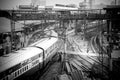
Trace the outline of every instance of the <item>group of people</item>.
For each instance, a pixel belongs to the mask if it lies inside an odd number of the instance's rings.
[[[19,49],[24,47],[25,41],[24,34],[21,32],[17,32],[19,33],[15,33],[15,35],[14,35],[12,40],[11,35],[11,33],[0,33],[0,38],[1,36],[0,41],[0,56],[2,56],[8,54],[13,51],[19,50]]]
[[[24,33],[20,32],[19,32],[17,33],[15,34],[17,35],[14,35],[13,48],[14,50],[18,50],[24,47],[25,41]]]
[[[1,37],[0,40],[0,56],[7,54],[11,52],[11,37],[9,33],[1,33],[0,36]]]

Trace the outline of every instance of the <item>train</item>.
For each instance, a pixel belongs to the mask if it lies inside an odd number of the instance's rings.
[[[57,38],[58,36],[58,34],[52,30],[52,34],[51,35],[56,37],[47,38],[44,38],[32,44],[25,48],[23,48],[17,51],[15,51],[11,53],[4,56],[0,57],[0,80],[13,80],[21,76],[26,73],[31,75],[32,74],[36,71],[37,71],[47,64],[51,59],[60,48],[62,46],[62,42],[61,40]]]

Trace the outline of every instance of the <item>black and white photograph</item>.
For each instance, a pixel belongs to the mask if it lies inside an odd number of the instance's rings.
[[[0,0],[0,80],[120,80],[120,22],[120,0]]]

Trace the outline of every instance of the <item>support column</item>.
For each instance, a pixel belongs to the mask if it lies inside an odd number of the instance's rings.
[[[11,48],[12,50],[13,43],[15,40],[14,41],[15,31],[15,21],[11,20]]]
[[[77,24],[78,20],[75,20],[75,35],[77,35],[77,26],[78,28]]]
[[[108,34],[107,38],[108,44],[109,44],[107,48],[108,60],[109,73],[109,79],[111,80],[111,76],[112,68],[112,60],[111,56],[112,50],[111,37],[111,30],[112,24],[110,20],[108,20],[107,23],[107,34]]]
[[[23,37],[24,35],[24,48],[26,45],[25,46],[26,42],[26,38],[25,31],[23,29],[23,35],[24,33]],[[24,22],[24,28],[25,30],[25,20]]]

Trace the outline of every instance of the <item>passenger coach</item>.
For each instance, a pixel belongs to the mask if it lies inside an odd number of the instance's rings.
[[[62,41],[57,38],[58,34],[53,31],[52,32],[52,36],[56,36],[54,37],[48,38],[44,38],[25,48],[22,48],[22,49],[6,55],[1,57],[0,58],[0,80],[12,80],[22,75],[22,74],[27,73],[29,75],[30,75],[37,71],[41,68],[42,68],[43,64],[43,60],[45,62],[44,65],[48,64],[47,63],[52,57],[60,48],[62,45]]]

